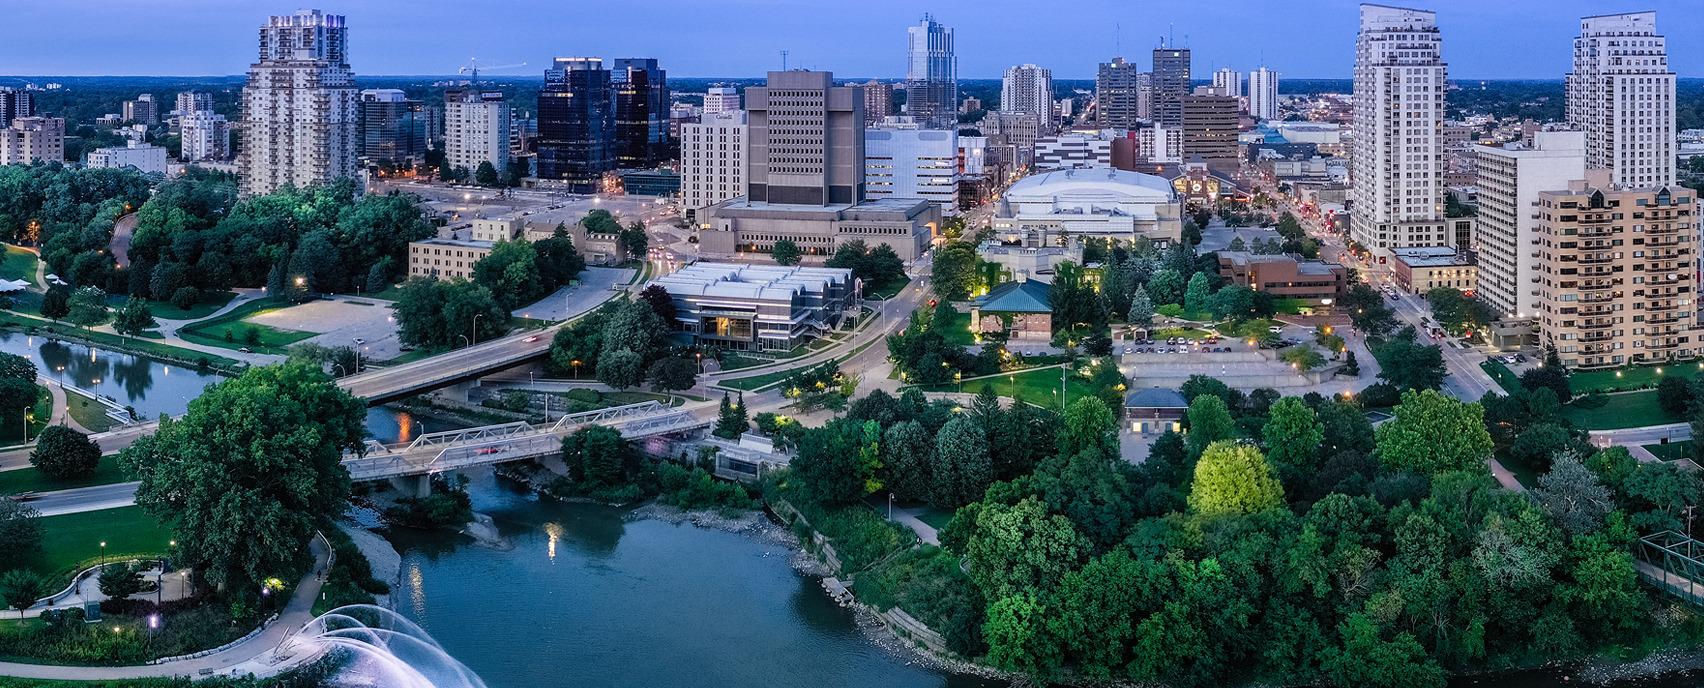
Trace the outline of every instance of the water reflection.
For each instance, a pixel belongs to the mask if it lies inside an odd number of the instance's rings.
[[[205,387],[222,379],[218,374],[171,366],[146,358],[14,332],[2,332],[0,336],[0,351],[23,356],[35,362],[39,371],[45,377],[114,399],[121,404],[133,407],[142,417],[153,418],[163,414],[177,415],[187,410],[189,401],[200,394]]]

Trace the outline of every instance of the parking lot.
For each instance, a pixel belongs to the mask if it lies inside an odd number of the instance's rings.
[[[304,341],[326,346],[359,346],[363,356],[381,360],[394,358],[401,353],[390,302],[375,299],[337,296],[325,298],[294,306],[251,316],[248,321],[279,328],[320,334]]]

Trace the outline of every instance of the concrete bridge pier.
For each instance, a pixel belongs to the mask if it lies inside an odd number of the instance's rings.
[[[469,380],[439,389],[434,394],[442,398],[464,403],[471,403],[470,391],[479,386],[478,380]]]
[[[536,459],[539,464],[548,470],[554,473],[565,477],[569,475],[569,471],[567,466],[560,453],[555,453]]]
[[[422,474],[414,476],[400,476],[387,479],[391,487],[403,496],[417,498],[424,498],[431,495],[431,474]]]

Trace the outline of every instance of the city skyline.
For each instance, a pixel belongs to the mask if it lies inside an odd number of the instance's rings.
[[[1146,66],[1146,56],[1169,31],[1176,45],[1192,49],[1200,77],[1224,66],[1246,72],[1264,64],[1291,79],[1350,78],[1358,3],[1352,0],[1317,2],[1306,11],[1241,0],[1202,6],[1145,8],[1138,16],[1111,2],[1095,2],[1067,14],[1036,13],[1019,21],[998,6],[960,2],[933,6],[885,1],[850,7],[816,1],[778,5],[771,0],[745,0],[713,8],[669,0],[639,28],[624,16],[574,13],[572,9],[505,1],[476,14],[454,3],[378,0],[351,7],[332,3],[318,9],[349,16],[357,31],[351,63],[362,76],[448,75],[474,55],[491,64],[527,62],[527,67],[492,72],[491,76],[538,76],[555,56],[655,57],[678,78],[751,78],[781,67],[781,50],[789,51],[788,67],[832,70],[844,78],[904,78],[906,28],[927,12],[956,31],[960,79],[995,79],[1011,64],[1032,63],[1051,69],[1058,79],[1093,79],[1098,64],[1120,54]],[[253,50],[241,36],[259,17],[295,10],[295,6],[264,2],[217,3],[206,0],[165,0],[149,11],[115,21],[113,9],[93,0],[74,0],[49,6],[26,6],[10,10],[16,21],[49,28],[19,35],[0,48],[0,60],[14,76],[156,75],[167,76],[237,75],[246,71]],[[1414,5],[1437,13],[1440,27],[1452,39],[1444,55],[1459,79],[1560,79],[1570,66],[1571,41],[1581,16],[1656,10],[1666,26],[1683,27],[1704,23],[1704,5],[1673,0],[1646,3],[1565,1],[1547,4],[1541,15],[1519,2],[1497,7],[1452,0]],[[127,37],[155,29],[198,36],[199,41],[152,53],[132,51]],[[1672,67],[1682,76],[1704,73],[1704,45],[1681,39],[1671,46]],[[692,37],[715,33],[717,50],[707,51]],[[440,29],[454,25],[458,39],[446,42]],[[51,27],[77,27],[76,41]]]

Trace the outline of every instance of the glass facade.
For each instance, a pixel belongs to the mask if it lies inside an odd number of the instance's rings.
[[[613,141],[614,123],[610,73],[599,58],[557,58],[538,97],[538,174],[541,179],[563,180],[572,193],[597,193],[604,175],[614,169]]]

